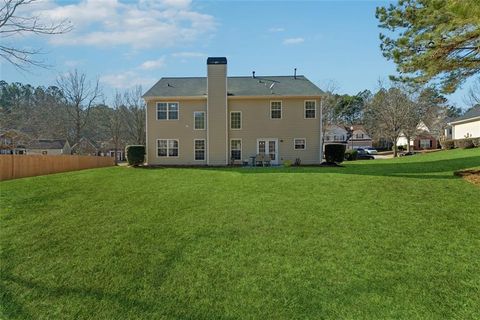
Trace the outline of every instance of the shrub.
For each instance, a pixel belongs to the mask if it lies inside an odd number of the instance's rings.
[[[402,151],[404,151],[408,149],[408,146],[406,145],[401,145],[397,147],[397,150]],[[392,151],[393,149],[395,147],[392,147]]]
[[[128,164],[132,166],[137,166],[143,164],[145,159],[145,146],[141,145],[130,145],[126,147],[125,151]]]
[[[357,150],[346,150],[345,153],[345,160],[350,161],[352,161],[357,160],[358,152]]]
[[[289,160],[285,160],[283,163],[284,166],[286,167],[290,167],[292,164],[293,163]]]
[[[325,145],[325,157],[327,162],[330,163],[342,163],[345,157],[345,152],[346,146],[342,144],[329,144]]]
[[[445,141],[441,141],[442,148],[445,149],[454,149],[455,147],[455,145],[454,140],[443,140]]]
[[[457,148],[462,148],[464,149],[473,148],[475,147],[472,138],[465,138],[467,139],[463,139],[455,140],[454,143]]]
[[[472,138],[472,141],[475,147],[480,147],[480,137],[476,138]]]

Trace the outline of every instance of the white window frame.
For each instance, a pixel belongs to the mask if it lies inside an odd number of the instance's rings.
[[[243,118],[242,113],[241,111],[230,111],[230,115],[229,124],[231,130],[241,130],[243,126],[242,119]],[[232,128],[232,113],[239,113],[240,115],[240,127],[238,128]]]
[[[316,106],[317,108],[316,100],[304,100],[304,119],[316,119],[317,114],[317,110]],[[306,108],[307,102],[313,102],[314,104],[314,110],[315,116],[312,118],[308,118],[306,117],[306,113],[307,109]]]
[[[307,149],[306,144],[306,138],[294,138],[293,140],[293,144],[294,150],[299,151],[305,151]],[[303,140],[304,142],[304,147],[305,148],[301,149],[296,148],[296,140]]]
[[[194,111],[193,114],[193,126],[194,130],[206,130],[206,112],[204,111]],[[203,115],[204,120],[203,123],[203,128],[201,129],[196,128],[196,126],[195,115],[199,113],[202,113]]]
[[[206,139],[194,139],[193,150],[194,148],[194,161],[206,161],[207,150],[206,149]],[[204,150],[203,148],[204,154],[204,159],[196,159],[196,150],[197,152],[196,145],[196,141],[203,141],[204,143]]]
[[[157,121],[175,121],[180,119],[180,103],[175,101],[157,101],[155,105],[156,107],[156,117]],[[166,119],[159,119],[158,116],[158,106],[160,103],[164,103],[167,105],[166,112]],[[173,103],[177,104],[177,118],[175,119],[170,119],[169,114],[169,104],[175,104]],[[161,138],[160,140],[162,140]]]
[[[273,120],[281,120],[283,117],[283,101],[281,100],[271,100],[270,103],[270,119]],[[278,102],[280,103],[280,118],[273,118],[272,115],[272,104]]]
[[[242,161],[243,151],[243,142],[241,138],[232,138],[230,139],[229,150],[229,160],[232,160],[232,141],[240,141],[240,159],[233,160],[236,161]],[[234,149],[237,150],[239,149]]]
[[[156,147],[157,151],[156,152],[156,157],[159,158],[178,158],[180,155],[180,147],[179,138],[167,139],[163,138],[165,139],[157,139],[156,142],[157,142]],[[167,152],[166,156],[160,156],[158,155],[158,151],[159,147],[158,146],[158,142],[161,140],[166,140],[167,142]],[[177,141],[177,146],[178,144],[177,151],[177,156],[170,156],[169,153],[169,141],[170,141],[173,140]]]

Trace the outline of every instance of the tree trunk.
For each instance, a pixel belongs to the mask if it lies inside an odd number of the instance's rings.
[[[406,136],[407,140],[407,151],[410,152],[411,152],[411,148],[410,139],[412,139],[408,136]]]

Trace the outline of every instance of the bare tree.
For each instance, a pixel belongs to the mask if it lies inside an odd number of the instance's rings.
[[[370,103],[367,104],[366,109],[366,117],[370,123],[374,125],[382,134],[392,141],[394,149],[394,157],[397,157],[397,143],[398,139],[409,123],[412,110],[415,106],[409,97],[407,93],[402,90],[402,88],[394,86],[390,88],[381,87],[379,91],[374,95]]]
[[[0,44],[0,56],[4,59],[18,68],[24,69],[28,66],[37,66],[46,67],[41,61],[33,57],[42,52],[38,49],[20,48],[12,44],[6,44],[5,39],[16,35],[33,34],[46,34],[50,35],[61,34],[68,32],[72,29],[72,25],[68,20],[64,20],[57,22],[52,22],[48,23],[42,22],[39,16],[22,16],[19,11],[29,12],[27,8],[37,0],[0,0],[2,3],[0,10],[0,36],[2,40]]]
[[[324,142],[324,138],[327,131],[329,125],[334,124],[337,119],[335,117],[335,108],[337,100],[337,96],[335,92],[338,90],[339,86],[334,80],[328,80],[323,87],[324,94],[323,94],[321,103],[320,107],[321,129],[321,139],[320,144],[321,156],[323,157]],[[321,163],[324,159],[319,159]]]
[[[145,110],[146,106],[142,97],[142,86],[137,86],[130,90],[125,92],[124,97],[125,106],[121,108],[122,112],[122,117],[124,122],[125,128],[130,138],[130,142],[141,145],[145,145]]]
[[[108,126],[111,137],[114,147],[114,155],[115,153],[114,159],[116,165],[118,163],[117,154],[118,149],[122,139],[122,118],[121,109],[124,105],[124,102],[122,96],[119,92],[116,92],[113,103],[113,108],[110,113]]]
[[[464,101],[468,106],[472,107],[478,104],[480,104],[480,77],[479,77],[475,79],[473,84],[469,89],[465,98],[464,97]]]
[[[88,81],[85,74],[80,73],[77,70],[71,71],[65,75],[60,75],[57,79],[57,85],[62,91],[69,117],[73,125],[74,144],[80,141],[82,131],[89,119],[89,112],[92,107],[101,96],[101,88],[100,90],[98,79],[94,82]]]

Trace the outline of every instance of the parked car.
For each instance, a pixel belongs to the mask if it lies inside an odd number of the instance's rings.
[[[375,159],[373,155],[369,154],[364,148],[357,148],[357,159],[360,160],[366,160]]]
[[[374,155],[378,154],[377,150],[375,148],[371,147],[366,147],[368,148],[364,148],[367,153],[373,155]]]

